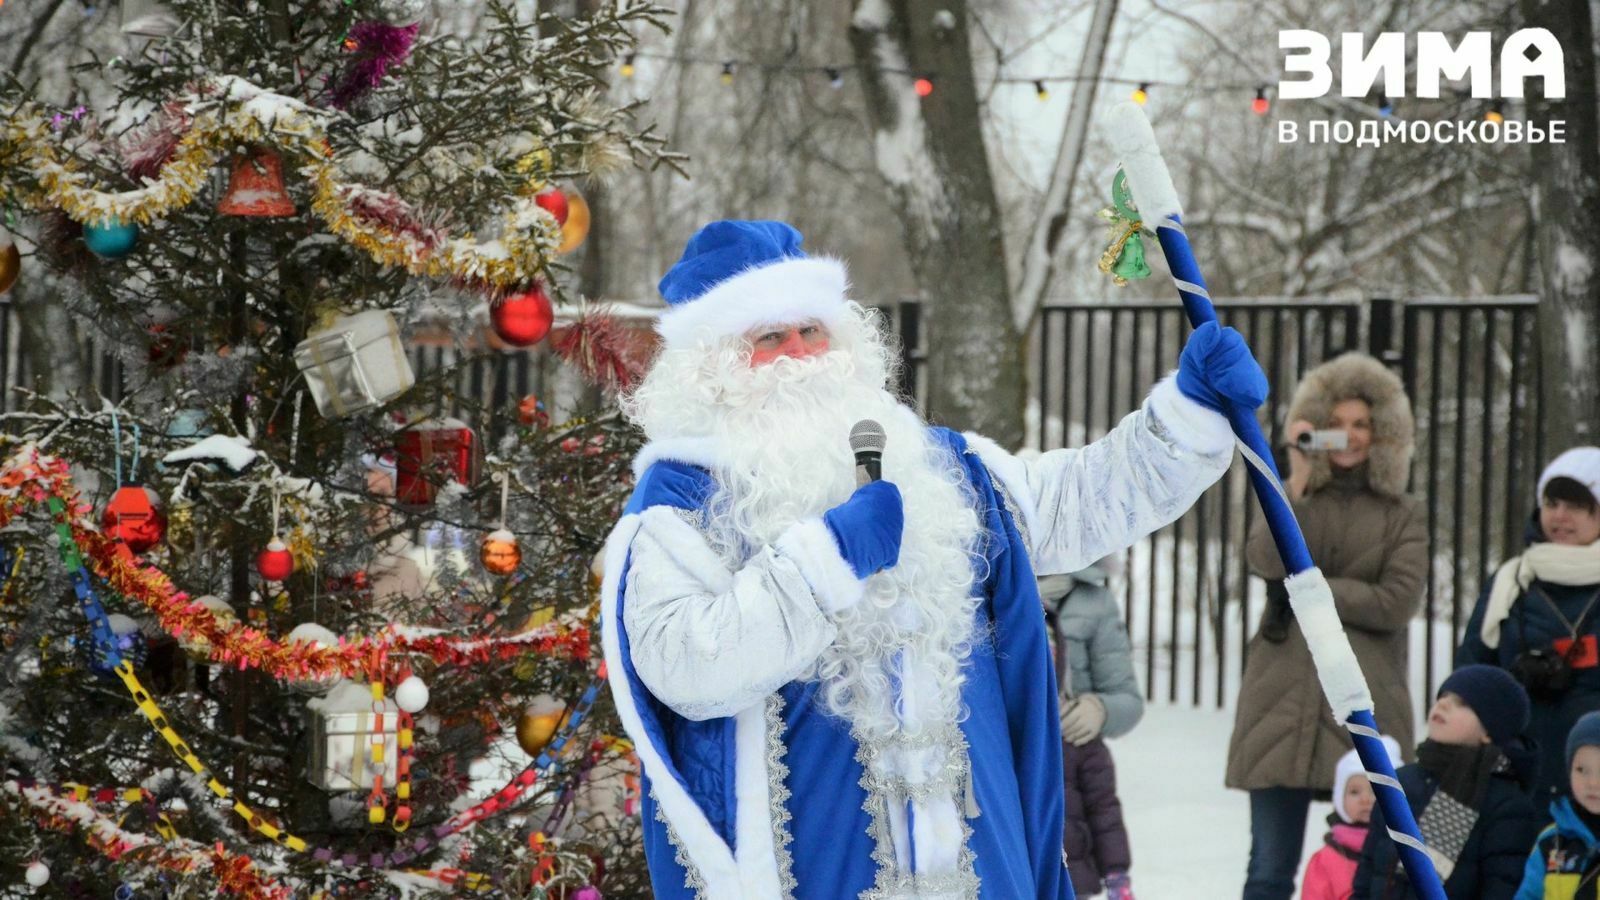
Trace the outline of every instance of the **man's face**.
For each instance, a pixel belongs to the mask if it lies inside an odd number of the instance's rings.
[[[747,333],[746,338],[751,346],[750,364],[752,368],[761,366],[783,357],[799,359],[824,353],[829,350],[829,333],[825,327],[814,321],[796,325],[782,326],[764,326]]]

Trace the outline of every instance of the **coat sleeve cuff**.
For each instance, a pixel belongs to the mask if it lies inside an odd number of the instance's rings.
[[[774,550],[795,564],[825,611],[835,613],[855,605],[865,594],[864,581],[858,578],[843,557],[832,533],[820,517],[803,520],[786,530],[774,544]]]
[[[1184,396],[1177,386],[1175,375],[1169,374],[1154,387],[1147,402],[1151,412],[1165,425],[1175,441],[1190,451],[1208,456],[1232,450],[1236,439],[1225,416]]]

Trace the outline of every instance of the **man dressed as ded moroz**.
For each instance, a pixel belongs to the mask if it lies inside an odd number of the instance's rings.
[[[1219,409],[1224,399],[1253,409],[1265,398],[1266,380],[1238,333],[1209,324],[1191,335],[1176,371],[1109,435],[1085,448],[1055,450],[1025,463],[984,437],[930,427],[886,390],[893,360],[867,311],[848,299],[845,269],[838,261],[805,256],[798,231],[780,222],[722,220],[700,230],[662,281],[661,352],[623,408],[650,440],[634,463],[638,486],[608,542],[602,592],[604,647],[613,695],[645,773],[644,838],[654,889],[659,898],[1071,898],[1062,858],[1063,784],[1055,685],[1035,574],[1076,571],[1180,516],[1229,466],[1234,439]],[[876,420],[887,435],[879,480],[858,488],[849,432],[862,419]]]

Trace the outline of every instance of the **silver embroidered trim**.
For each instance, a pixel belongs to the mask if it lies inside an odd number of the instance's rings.
[[[684,886],[700,900],[706,900],[708,887],[701,873],[691,860],[682,842],[673,825],[666,816],[655,790],[654,784],[651,784],[651,796],[656,808],[655,818],[666,827],[668,840],[675,850],[675,860],[683,869],[685,873]]]
[[[782,712],[785,704],[780,693],[774,693],[768,698],[765,709],[767,730],[766,737],[766,758],[773,843],[783,900],[793,900],[797,882],[792,871],[792,857],[789,847],[793,837],[788,824],[793,817],[787,806],[791,793],[786,784],[789,771],[784,759],[786,750],[783,740],[783,725]]]
[[[1024,547],[1032,549],[1033,545],[1027,523],[1021,514],[1015,499],[1002,480],[989,470],[990,481],[999,495],[1013,522],[1023,540]],[[968,450],[972,455],[978,455],[976,450]]]
[[[860,900],[973,900],[978,896],[979,882],[975,868],[975,856],[970,847],[971,825],[962,815],[962,846],[955,872],[932,875],[919,875],[899,872],[895,861],[892,836],[887,813],[887,804],[891,796],[896,796],[896,783],[904,780],[875,775],[871,763],[896,743],[914,745],[928,741],[915,739],[868,741],[853,727],[852,736],[857,742],[856,760],[864,770],[858,784],[866,794],[861,808],[869,814],[868,836],[875,842],[872,857],[878,869],[874,886],[858,895]],[[948,758],[955,756],[958,762],[946,764],[947,771],[952,765],[964,774],[970,767],[968,747],[958,728],[951,728],[938,737],[952,738],[946,745]],[[962,809],[964,805],[957,796],[957,809]]]
[[[965,787],[970,767],[964,743],[956,727],[913,737],[896,735],[888,739],[862,744],[857,755],[869,769],[869,773],[878,789],[886,795],[920,801],[941,793],[955,794],[956,789]],[[916,748],[939,745],[945,749],[944,762],[939,771],[926,781],[914,782],[902,775],[890,773],[881,775],[875,771],[875,763],[895,748]]]

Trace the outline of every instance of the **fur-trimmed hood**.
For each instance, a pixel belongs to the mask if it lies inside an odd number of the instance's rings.
[[[1321,428],[1328,420],[1335,405],[1342,400],[1357,398],[1365,400],[1372,409],[1373,442],[1367,467],[1368,486],[1376,493],[1392,497],[1402,497],[1408,482],[1415,438],[1412,408],[1400,378],[1372,356],[1350,351],[1307,372],[1295,392],[1285,421],[1307,420]],[[1311,472],[1307,489],[1313,493],[1330,482],[1332,476],[1328,455],[1310,454]]]

